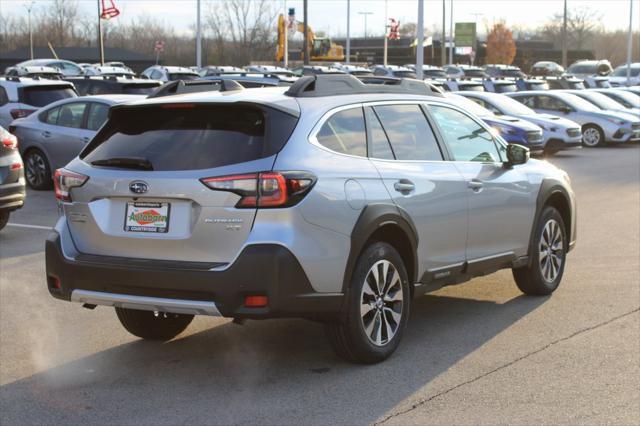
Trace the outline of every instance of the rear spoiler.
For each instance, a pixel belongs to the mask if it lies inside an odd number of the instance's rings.
[[[214,91],[223,92],[245,89],[239,83],[233,80],[224,80],[179,80],[166,83],[146,97],[149,98],[154,98],[190,93]]]

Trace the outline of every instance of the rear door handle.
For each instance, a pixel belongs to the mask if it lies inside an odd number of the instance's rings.
[[[414,183],[408,180],[404,179],[403,179],[395,183],[394,184],[394,189],[399,192],[403,193],[403,194],[411,192],[415,190],[415,186]]]
[[[477,192],[483,188],[483,182],[475,179],[470,181],[467,184],[468,188],[469,188]]]
[[[51,133],[48,131],[43,131],[42,134],[43,137],[47,138],[51,136]]]

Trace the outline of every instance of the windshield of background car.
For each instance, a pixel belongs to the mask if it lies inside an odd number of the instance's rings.
[[[464,69],[464,75],[468,77],[479,78],[483,78],[487,76],[483,69]]]
[[[596,92],[586,91],[586,93],[582,94],[587,100],[595,105],[601,109],[610,110],[615,110],[624,108],[623,105],[608,97],[602,94]]]
[[[447,78],[447,74],[443,71],[441,70],[424,70],[422,74],[426,77],[437,78]]]
[[[627,66],[621,66],[616,68],[612,75],[612,76],[621,77],[626,77],[627,75]],[[635,66],[637,67],[631,67],[631,74],[629,74],[633,77],[637,77],[640,73],[640,66]]]
[[[513,99],[506,96],[496,96],[491,98],[490,103],[496,106],[499,110],[503,111],[507,115],[534,115],[537,113],[535,111],[521,103]]]
[[[169,79],[172,80],[192,80],[196,79],[200,77],[198,74],[182,73],[169,73]]]
[[[494,116],[495,114],[491,111],[487,109],[475,102],[463,96],[458,95],[454,94],[445,95],[446,99],[450,100],[453,104],[479,117]]]
[[[413,78],[413,79],[417,78],[417,75],[412,71],[393,71],[393,75],[394,77],[403,78]]]
[[[570,66],[567,70],[567,73],[586,74],[596,74],[597,68],[598,67],[594,64],[578,64]]]
[[[160,86],[159,84],[155,83],[143,83],[141,84],[127,84],[123,85],[122,92],[124,94],[149,94],[153,92],[156,88]]]
[[[599,112],[602,110],[590,102],[581,98],[578,96],[572,94],[566,93],[560,98],[576,110],[582,111],[595,112]]]
[[[506,93],[513,92],[517,91],[517,87],[514,82],[514,84],[494,84],[494,88],[496,93]]]
[[[168,104],[154,106],[112,109],[111,117],[80,156],[86,163],[117,158],[142,158],[149,162],[155,171],[188,170],[206,169],[256,160],[276,154],[286,143],[297,122],[297,118],[277,110],[250,105],[213,105]]]
[[[45,106],[53,102],[63,99],[77,97],[76,92],[71,88],[67,86],[59,86],[47,85],[45,86],[27,86],[22,88],[21,91],[20,101],[28,105],[39,107]]]

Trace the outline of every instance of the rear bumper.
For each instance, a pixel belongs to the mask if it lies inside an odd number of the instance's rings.
[[[134,267],[128,259],[105,256],[79,255],[68,257],[63,251],[60,234],[54,230],[48,237],[45,248],[47,284],[50,294],[59,299],[95,305],[119,306],[137,309],[255,319],[287,317],[297,317],[315,319],[332,319],[339,314],[343,299],[343,293],[319,293],[314,291],[295,256],[285,247],[274,244],[251,245],[246,247],[235,262],[224,270],[202,269],[202,264],[196,263],[191,267],[183,261],[174,265],[165,261],[137,260]],[[244,306],[245,296],[268,296],[268,306],[254,308]]]
[[[26,195],[25,183],[23,178],[20,178],[17,182],[6,184],[0,184],[0,210],[15,210],[20,208],[23,206]]]

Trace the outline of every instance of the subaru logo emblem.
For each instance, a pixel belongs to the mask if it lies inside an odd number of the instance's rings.
[[[148,190],[148,186],[145,182],[139,181],[134,181],[136,182],[132,182],[129,186],[130,191],[134,193],[139,194],[146,193]]]

